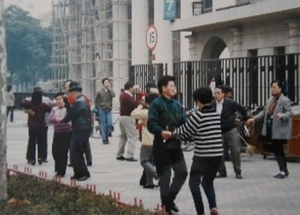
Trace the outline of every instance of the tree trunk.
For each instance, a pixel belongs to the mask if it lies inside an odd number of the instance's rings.
[[[0,99],[0,107],[1,105],[0,112],[0,200],[7,200],[8,196],[7,195],[7,188],[6,165],[6,108],[5,103],[6,81],[6,48],[5,39],[4,10],[4,0],[0,0],[0,87],[2,94],[1,92]]]

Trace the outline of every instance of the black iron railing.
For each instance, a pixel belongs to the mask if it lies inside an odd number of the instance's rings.
[[[177,89],[178,93],[177,98],[188,110],[194,107],[192,96],[193,91],[199,87],[204,86],[209,86],[214,78],[216,86],[221,85],[227,85],[232,87],[234,91],[234,99],[240,103],[250,108],[265,105],[270,95],[270,84],[272,80],[279,80],[285,83],[284,88],[285,94],[295,103],[299,103],[299,84],[300,80],[299,69],[300,54],[289,54],[285,55],[263,56],[255,57],[220,59],[216,59],[182,62],[175,62],[173,65],[173,71],[176,78]],[[150,64],[148,65],[142,65],[132,66],[130,74],[132,81],[144,89],[147,82],[152,82],[157,84],[158,79],[167,73],[164,69],[164,64]]]

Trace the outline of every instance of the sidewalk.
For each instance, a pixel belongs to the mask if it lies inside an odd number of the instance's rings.
[[[289,162],[288,165],[290,176],[286,179],[282,180],[274,179],[272,176],[278,172],[276,161],[270,157],[264,160],[261,155],[255,155],[251,157],[247,154],[242,154],[242,170],[243,180],[236,179],[230,162],[226,162],[228,177],[215,180],[215,187],[219,212],[224,215],[277,215],[281,214],[288,215],[300,215],[300,162]],[[83,182],[77,182],[77,185],[95,184],[98,192],[109,194],[109,190],[120,193],[122,202],[133,204],[135,197],[142,200],[145,208],[150,209],[154,209],[160,202],[159,189],[144,189],[139,186],[139,180],[142,172],[142,168],[138,162],[119,161],[115,159],[118,146],[118,141],[119,127],[117,122],[109,145],[103,145],[101,139],[90,138],[93,157],[93,166],[89,168],[91,174],[91,178]],[[7,123],[7,161],[9,169],[14,165],[18,165],[20,171],[24,171],[24,167],[32,168],[32,173],[38,175],[40,170],[46,171],[50,180],[54,175],[54,163],[51,152],[53,132],[53,128],[49,126],[48,137],[48,159],[49,163],[32,166],[28,164],[25,157],[28,138],[28,131],[26,125],[27,115],[21,111],[15,111],[15,123]],[[180,210],[179,215],[191,215],[196,214],[187,181],[184,185],[175,202]],[[66,175],[61,181],[68,184],[73,173],[72,168],[68,167]],[[193,152],[185,152],[185,157],[187,164],[190,169]],[[207,200],[202,192],[207,215],[209,214]],[[136,145],[135,158],[139,158],[140,145]],[[113,122],[117,119],[118,115],[113,113]]]

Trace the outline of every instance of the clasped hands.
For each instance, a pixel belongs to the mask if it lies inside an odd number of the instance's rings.
[[[171,137],[172,139],[172,132],[168,131],[162,131],[161,133],[161,137],[166,140],[170,139]]]

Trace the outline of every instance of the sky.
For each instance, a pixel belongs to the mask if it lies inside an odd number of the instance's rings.
[[[32,16],[36,18],[40,15],[47,12],[51,11],[52,7],[52,0],[4,0],[4,6],[7,7],[11,5],[16,5],[26,11],[29,11]]]

